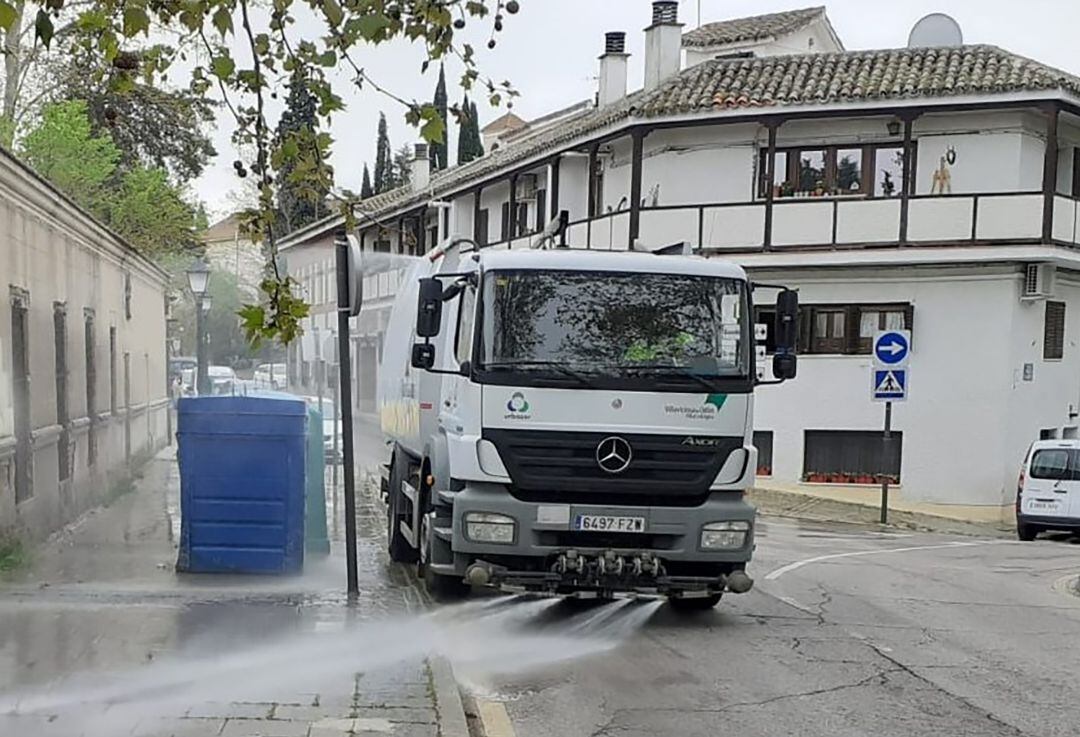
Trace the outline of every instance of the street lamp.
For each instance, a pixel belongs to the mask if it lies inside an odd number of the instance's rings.
[[[210,395],[207,355],[207,337],[205,331],[205,313],[208,309],[211,299],[207,294],[210,272],[209,266],[202,258],[198,258],[187,270],[188,283],[195,300],[196,326],[196,347],[197,369],[196,388],[199,395]]]

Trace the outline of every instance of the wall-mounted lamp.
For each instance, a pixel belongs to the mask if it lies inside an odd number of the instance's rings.
[[[901,122],[895,119],[887,122],[887,131],[890,136],[896,136],[900,134],[901,128]]]

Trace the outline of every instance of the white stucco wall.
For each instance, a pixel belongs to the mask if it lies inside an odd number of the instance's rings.
[[[15,531],[38,539],[100,501],[110,481],[132,460],[166,443],[165,275],[8,155],[0,151],[0,314],[0,532]],[[31,496],[16,504],[14,484],[14,416],[12,322],[12,287],[28,296],[27,331],[32,469]],[[67,427],[62,426],[57,399],[57,359],[54,307],[58,303],[66,310],[65,329]],[[88,411],[88,378],[85,322],[87,313],[93,314],[94,392],[96,400],[92,419]],[[60,479],[60,439],[65,428],[69,439],[70,477]],[[115,330],[115,375],[110,366],[110,328]],[[90,464],[89,445],[91,420],[98,454]],[[125,303],[130,288],[130,311]]]
[[[754,273],[752,277],[798,287],[804,304],[840,303],[909,302],[915,306],[909,401],[894,406],[893,428],[903,432],[902,487],[906,499],[940,503],[997,505],[1007,502],[1016,473],[1016,460],[1041,427],[1060,426],[1063,397],[1076,397],[1080,351],[1066,349],[1066,360],[1050,367],[1041,366],[1041,311],[1019,303],[1019,268],[990,266],[981,269],[943,268],[932,276],[921,276],[910,270],[838,272],[829,276],[812,276],[800,269]],[[774,431],[773,477],[780,482],[799,483],[803,470],[803,432],[808,429],[881,430],[884,407],[869,400],[871,356],[800,356],[799,376],[795,381],[758,390],[755,429]],[[1029,353],[1038,350],[1035,382],[1016,388],[1012,369],[1019,369],[1016,354],[1021,343]],[[1046,397],[1045,402],[1030,401],[1035,394]],[[1080,336],[1072,325],[1073,341]]]

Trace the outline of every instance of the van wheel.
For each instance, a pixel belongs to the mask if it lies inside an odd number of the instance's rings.
[[[407,472],[408,464],[400,459],[402,454],[395,452],[391,465],[387,504],[387,539],[389,556],[392,561],[403,563],[415,563],[418,559],[418,551],[411,546],[400,530],[400,522],[405,519],[406,505],[401,493],[401,483]]]
[[[723,594],[712,594],[705,597],[693,597],[689,598],[677,597],[669,597],[669,603],[673,610],[680,613],[688,613],[708,611],[714,608],[721,600]]]
[[[1035,539],[1040,530],[1035,526],[1018,522],[1017,525],[1017,535],[1019,540],[1024,541],[1031,541]]]

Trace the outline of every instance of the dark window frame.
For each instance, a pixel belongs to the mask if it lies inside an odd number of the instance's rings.
[[[87,307],[84,311],[84,343],[86,395],[86,411],[89,421],[89,426],[87,448],[87,461],[88,467],[94,467],[97,459],[97,445],[96,426],[98,421],[97,414],[97,375],[95,333],[95,312]]]
[[[806,355],[870,355],[872,348],[870,339],[861,338],[859,334],[863,312],[880,312],[879,326],[883,324],[885,313],[902,311],[904,315],[904,330],[913,331],[914,305],[910,303],[894,302],[878,303],[815,303],[800,305],[798,323],[798,353]],[[816,315],[820,312],[843,313],[843,336],[818,336]],[[766,353],[771,354],[775,349],[775,338],[774,334],[775,310],[770,306],[756,307],[755,322],[767,324]]]
[[[111,325],[109,329],[110,377],[110,414],[114,416],[118,414],[119,401],[118,392],[117,340],[117,328]]]
[[[16,505],[34,496],[33,473],[33,451],[32,440],[33,424],[31,395],[32,391],[30,331],[30,293],[20,287],[10,286],[11,337],[10,346],[12,362],[12,378],[15,445],[14,489]]]
[[[769,476],[773,475],[774,432],[770,430],[755,430],[753,433],[753,443],[758,451],[758,459],[756,471],[756,475],[761,476]]]
[[[72,459],[70,453],[70,418],[68,388],[68,353],[67,308],[64,302],[56,301],[53,306],[54,340],[54,362],[56,401],[56,413],[57,423],[61,428],[58,444],[58,467],[59,481],[65,481],[72,476]]]
[[[1044,315],[1043,348],[1043,361],[1049,361],[1063,360],[1066,322],[1066,302],[1047,300],[1045,304]]]
[[[476,211],[476,223],[474,223],[474,239],[477,244],[481,246],[485,246],[489,244],[490,232],[490,213],[488,208],[482,208]]]
[[[783,185],[775,185],[776,173],[773,182],[767,181],[767,148],[758,148],[758,166],[757,183],[755,188],[756,198],[761,200],[766,198],[769,186],[779,186],[782,190],[773,196],[776,201],[835,198],[842,199],[895,199],[900,197],[905,186],[909,195],[914,193],[915,174],[914,163],[917,158],[917,142],[912,142],[909,153],[912,163],[909,181],[897,183],[896,191],[892,196],[878,195],[874,193],[877,171],[877,151],[904,149],[903,140],[869,144],[852,143],[848,144],[808,145],[779,147],[775,150],[779,159],[781,154],[786,157],[782,183],[795,183],[799,173],[803,152],[823,152],[825,177],[823,194],[806,197],[782,194]],[[861,150],[861,187],[855,191],[839,192],[835,186],[838,173],[838,151]]]

